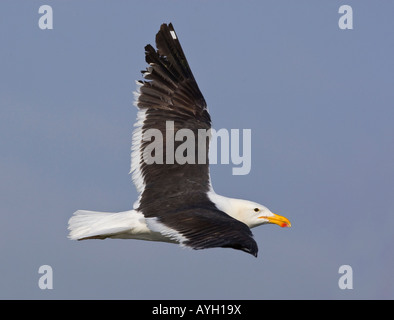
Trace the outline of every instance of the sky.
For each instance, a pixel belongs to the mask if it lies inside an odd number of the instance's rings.
[[[13,1],[0,1],[0,299],[379,299],[394,299],[394,124],[394,72],[393,1],[353,1],[221,1],[217,0],[185,1]],[[188,250],[173,244],[134,240],[72,241],[67,238],[67,222],[75,210],[118,211],[130,210],[138,195],[129,175],[131,138],[137,110],[132,104],[136,80],[141,79],[140,70],[145,69],[144,46],[154,42],[156,33],[163,22],[172,22],[199,86],[207,102],[215,129],[251,129],[251,171],[245,175],[232,175],[232,163],[211,165],[212,184],[216,192],[226,196],[259,202],[291,221],[292,228],[280,228],[274,224],[251,229],[260,251],[257,258],[237,250],[228,249]],[[41,29],[39,7],[48,3],[53,11],[53,29]],[[337,11],[343,5],[350,5],[353,13],[353,29],[340,29],[338,22],[343,15]],[[52,271],[52,289],[40,287],[40,278],[49,273],[39,273],[40,267],[48,265]],[[343,275],[352,283],[352,289],[339,287]],[[351,266],[352,273],[339,273],[340,266]]]

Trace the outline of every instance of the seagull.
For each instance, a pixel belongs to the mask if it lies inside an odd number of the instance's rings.
[[[197,140],[200,130],[209,130],[211,126],[211,118],[204,98],[193,75],[172,24],[162,24],[156,36],[156,50],[150,45],[145,46],[145,60],[149,66],[142,73],[144,81],[137,81],[134,105],[138,108],[137,119],[132,137],[131,158],[131,175],[139,195],[131,210],[120,212],[102,212],[82,210],[76,211],[68,221],[69,239],[75,240],[96,239],[134,239],[175,243],[181,246],[197,250],[217,247],[241,250],[257,257],[258,247],[250,229],[263,224],[274,224],[284,227],[291,227],[290,221],[286,218],[273,213],[264,205],[251,201],[226,197],[214,192],[210,179],[208,155],[208,147],[202,148],[200,141],[196,145],[195,155],[200,151],[199,161],[182,163],[174,160],[174,154],[164,154],[162,163],[151,161],[146,156],[152,153],[151,142],[145,135],[152,131],[161,133],[163,140],[162,152],[171,141],[166,139],[184,128],[195,134]],[[209,144],[210,135],[206,135],[204,141]],[[175,141],[174,147],[180,145],[182,141]],[[172,125],[168,131],[169,121]],[[155,152],[160,153],[159,147]],[[204,153],[201,158],[201,149]]]

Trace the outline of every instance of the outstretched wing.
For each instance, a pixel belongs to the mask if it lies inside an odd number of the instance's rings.
[[[156,36],[157,52],[150,44],[145,47],[146,61],[150,66],[143,72],[144,80],[137,82],[140,91],[136,93],[136,105],[139,109],[136,126],[133,136],[131,170],[133,180],[140,195],[134,208],[143,213],[150,229],[158,232],[186,246],[196,249],[219,247],[229,247],[257,255],[257,245],[248,226],[216,208],[207,195],[211,187],[209,175],[208,150],[211,121],[204,98],[199,89],[172,25],[163,24]],[[155,140],[150,138],[149,132],[159,133],[162,139],[152,147]],[[177,134],[183,133],[185,129],[192,134],[177,141]],[[187,143],[188,147],[183,149],[181,154],[177,153],[178,147]],[[187,157],[187,162],[179,162],[179,155]],[[154,158],[154,161],[147,161],[147,157]]]
[[[136,129],[133,134],[131,169],[132,177],[138,192],[141,193],[139,201],[135,206],[160,198],[176,194],[186,189],[195,189],[208,191],[210,187],[208,158],[210,118],[204,98],[200,91],[184,54],[177,36],[172,25],[163,24],[156,36],[157,52],[150,44],[145,47],[146,62],[150,65],[146,70],[142,72],[145,80],[137,82],[140,91],[136,94],[135,104],[139,109],[137,117]],[[178,163],[175,152],[184,141],[192,145],[185,152],[191,152],[186,159],[194,159],[185,163]],[[153,150],[147,148],[153,141],[153,139],[144,139],[150,129],[158,130],[162,137],[162,144]],[[193,133],[193,140],[173,141],[180,129],[186,129]],[[178,183],[175,188],[168,188],[168,182],[176,179]],[[148,156],[152,158],[162,160],[151,163],[146,162]],[[149,194],[145,192],[148,187],[150,191]],[[202,134],[205,129],[206,135]]]

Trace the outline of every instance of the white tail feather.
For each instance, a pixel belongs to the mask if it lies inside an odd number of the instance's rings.
[[[89,238],[94,238],[103,239],[109,237],[123,238],[125,237],[132,238],[132,234],[140,233],[145,231],[144,228],[145,223],[140,220],[141,214],[133,210],[115,213],[107,212],[99,212],[93,211],[77,210],[69,220],[68,224],[69,224],[68,228],[70,231],[68,237],[73,240],[79,240]]]

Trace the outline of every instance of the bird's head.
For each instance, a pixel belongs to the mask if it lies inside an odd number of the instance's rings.
[[[215,192],[211,191],[209,195],[210,200],[215,204],[218,209],[226,213],[232,217],[246,224],[250,228],[252,228],[264,224],[274,224],[278,225],[282,227],[291,227],[291,223],[287,218],[273,213],[266,207],[258,203],[246,200],[225,197],[217,194]]]
[[[238,200],[235,205],[235,208],[237,211],[236,215],[237,219],[245,223],[251,228],[264,224],[275,224],[281,227],[291,227],[291,223],[287,218],[273,213],[266,207],[262,205],[255,202],[244,200]]]

